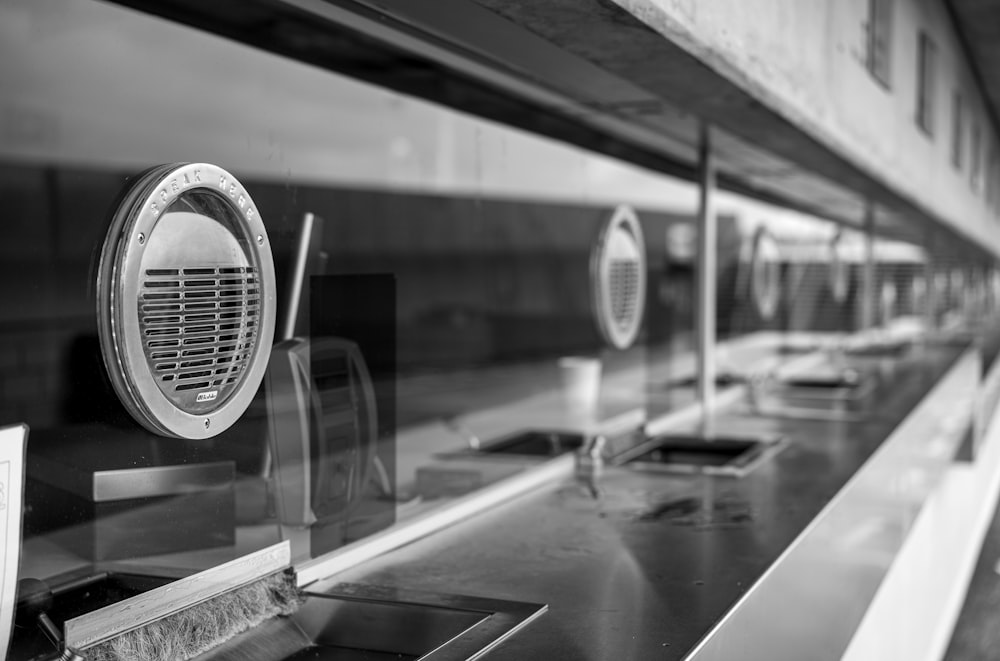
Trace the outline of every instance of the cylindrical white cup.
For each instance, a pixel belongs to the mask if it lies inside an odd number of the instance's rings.
[[[565,401],[568,412],[572,415],[582,417],[592,421],[597,415],[599,401],[602,365],[600,360],[596,358],[578,357],[562,357],[558,363],[560,368]]]

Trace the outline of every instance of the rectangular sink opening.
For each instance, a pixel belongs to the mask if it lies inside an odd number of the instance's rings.
[[[513,455],[523,455],[537,457],[554,457],[570,452],[575,452],[583,445],[584,437],[581,433],[553,430],[529,430],[518,432],[489,443],[479,448],[478,452],[484,454]]]
[[[716,374],[714,380],[714,385],[718,388],[726,388],[746,383],[746,378],[744,375],[732,372],[724,371]],[[697,376],[691,375],[665,382],[664,387],[668,389],[677,388],[693,388],[697,386],[698,381]]]
[[[64,622],[172,582],[178,578],[114,572],[78,572],[48,579],[19,593],[16,609],[26,609],[28,604],[51,590],[51,605],[46,608],[46,613],[60,629]],[[37,626],[16,626],[13,631],[9,649],[10,659],[32,659],[52,652],[52,645]]]
[[[305,606],[295,615],[298,622],[316,646],[372,651],[418,658],[456,638],[488,617],[489,613],[440,607],[423,604],[351,601],[316,594],[310,596]]]
[[[638,448],[632,458],[626,459],[625,463],[634,468],[680,473],[701,473],[736,476],[745,475],[762,461],[779,450],[786,443],[782,437],[707,436],[696,434],[668,434],[653,437]]]
[[[796,399],[829,399],[851,401],[866,397],[873,392],[877,379],[870,372],[854,369],[845,369],[834,372],[807,373],[783,376],[779,381],[780,393],[786,397]]]
[[[868,357],[899,357],[908,351],[914,343],[910,338],[894,338],[890,339],[867,340],[862,342],[852,343],[844,347],[844,353],[848,355]]]
[[[265,661],[351,661],[392,659],[397,661],[430,658],[442,661],[457,661],[477,657],[511,635],[546,611],[545,605],[454,595],[447,595],[376,586],[342,584],[330,591],[306,591],[304,605],[291,616],[273,618],[239,635],[200,657],[200,661]]]

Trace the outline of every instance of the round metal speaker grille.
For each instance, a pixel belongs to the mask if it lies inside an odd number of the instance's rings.
[[[592,254],[591,263],[591,288],[593,295],[593,309],[600,334],[610,344],[619,349],[629,348],[635,340],[640,329],[644,309],[647,271],[645,247],[641,227],[633,210],[625,206],[620,206],[602,228]]]
[[[844,303],[847,299],[849,292],[849,262],[846,253],[845,239],[843,233],[838,231],[833,237],[829,245],[829,284],[832,297],[835,303]]]
[[[761,227],[757,232],[754,239],[750,270],[750,282],[751,296],[758,313],[764,321],[772,319],[777,311],[780,298],[780,252],[776,241],[765,228]]]
[[[275,298],[274,271],[268,239],[258,211],[246,190],[232,175],[217,166],[200,163],[163,165],[144,172],[127,191],[117,209],[103,247],[97,283],[99,332],[105,364],[118,396],[134,418],[147,429],[161,435],[196,439],[214,436],[232,425],[248,407],[263,377],[273,337]]]
[[[893,281],[886,279],[881,283],[879,302],[879,307],[880,323],[884,325],[888,324],[894,318],[897,300],[897,289],[896,285]]]

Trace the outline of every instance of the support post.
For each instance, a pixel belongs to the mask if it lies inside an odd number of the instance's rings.
[[[924,272],[924,277],[926,285],[925,302],[923,313],[925,326],[925,335],[933,332],[936,327],[936,311],[938,303],[938,294],[935,281],[935,272],[932,247],[934,235],[932,230],[928,229],[925,238],[924,249],[925,253]]]
[[[703,122],[700,128],[699,141],[698,184],[699,188],[696,315],[697,357],[697,389],[701,412],[701,429],[709,437],[710,415],[714,406],[716,373],[715,358],[716,330],[716,310],[717,220],[713,202],[716,184],[715,167],[712,152],[710,127]]]
[[[876,315],[875,268],[875,214],[873,202],[868,201],[865,208],[864,229],[865,246],[862,279],[862,292],[860,330],[870,330],[875,324]]]

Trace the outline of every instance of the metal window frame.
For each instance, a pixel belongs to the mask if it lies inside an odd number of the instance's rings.
[[[964,98],[959,90],[954,90],[952,97],[952,139],[950,153],[952,165],[959,171],[963,169],[965,157],[964,141],[965,125],[965,103]]]
[[[936,45],[928,32],[922,30],[918,32],[917,45],[917,67],[915,120],[918,128],[930,137],[934,135],[935,114],[934,109],[936,79],[935,75],[936,63]]]
[[[891,85],[893,4],[892,0],[869,0],[868,9],[866,63],[866,68],[875,80],[887,89],[891,89]]]

